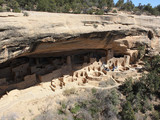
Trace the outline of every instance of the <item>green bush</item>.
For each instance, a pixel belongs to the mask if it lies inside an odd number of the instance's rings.
[[[76,114],[80,109],[80,105],[79,104],[75,104],[75,105],[71,110],[70,109],[71,113]]]
[[[145,46],[143,45],[139,45],[138,47],[139,55],[139,59],[142,59],[144,57],[145,53]]]
[[[113,10],[112,13],[117,13],[117,10]]]
[[[156,71],[152,71],[146,75],[145,76],[142,80],[150,92],[153,93],[158,92],[160,84],[160,77]]]
[[[0,0],[0,7],[4,2],[4,0]]]
[[[132,107],[130,102],[128,101],[122,106],[122,110],[121,115],[123,120],[137,120],[135,118],[135,114]]]
[[[133,107],[135,112],[137,112],[143,108],[141,107],[143,107],[141,103],[142,99],[140,98],[142,98],[140,93],[138,93],[133,97],[135,98],[131,101],[133,102],[134,99],[134,104]]]
[[[120,92],[121,90],[123,94],[126,95],[128,95],[131,91],[132,93],[133,87],[133,85],[132,80],[133,82],[132,78],[127,78],[129,79],[126,79],[125,83],[121,86],[120,87]]]
[[[13,12],[20,13],[21,11],[18,7],[17,9],[13,9]]]
[[[131,11],[133,10],[135,6],[134,5],[132,2],[133,1],[128,0],[127,2],[123,4],[121,8],[122,10]]]
[[[124,0],[118,0],[117,4],[116,2],[116,7],[117,7],[121,8],[124,4]]]
[[[152,114],[152,116],[153,120],[160,120],[160,113],[158,111],[154,111]]]
[[[91,9],[87,11],[87,14],[93,14],[94,11]]]
[[[66,96],[73,95],[71,94],[76,94],[76,89],[74,88],[69,88],[71,89],[66,89],[63,91],[63,95]]]
[[[9,0],[11,1],[7,2],[8,6],[12,9],[13,9],[13,12],[21,12],[19,4],[16,0]]]
[[[61,114],[66,114],[66,109],[67,107],[65,103],[63,102],[59,104],[61,104],[61,106],[58,110],[58,114],[60,115]]]
[[[23,16],[29,16],[29,15],[26,11],[25,13],[24,11]]]
[[[97,93],[97,89],[96,88],[92,88],[91,91],[93,95]]]
[[[99,26],[97,24],[93,24],[93,27],[96,28]]]
[[[3,12],[3,10],[1,6],[0,7],[0,12]]]
[[[160,61],[160,56],[158,55],[156,56],[154,56],[149,59],[145,60],[145,69],[150,72],[151,71],[153,71],[160,72],[160,63],[159,65]]]
[[[103,15],[104,13],[104,11],[102,10],[98,10],[94,13],[97,15]]]
[[[115,90],[112,90],[108,97],[109,97],[110,100],[114,106],[118,105],[120,103],[118,91],[114,89]]]

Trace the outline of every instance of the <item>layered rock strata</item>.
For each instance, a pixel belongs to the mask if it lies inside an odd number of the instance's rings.
[[[140,16],[124,14],[110,14],[101,16],[99,15],[87,15],[63,14],[51,13],[33,12],[29,12],[29,17],[24,17],[22,13],[0,13],[0,78],[0,88],[2,94],[13,89],[23,89],[41,82],[51,81],[56,78],[60,81],[59,85],[63,86],[64,82],[63,78],[58,78],[64,75],[70,75],[71,81],[77,81],[78,78],[82,83],[86,83],[89,80],[100,80],[105,79],[106,74],[109,75],[110,71],[117,69],[120,71],[130,70],[132,64],[136,63],[141,58],[139,50],[143,50],[149,55],[159,54],[160,26],[160,17],[146,16]],[[125,79],[121,79],[116,82],[122,82]],[[91,65],[96,62],[100,65]],[[85,72],[82,68],[88,67]],[[54,89],[55,84],[52,84],[52,89]],[[79,76],[78,70],[82,71]],[[90,69],[92,69],[92,73],[90,73]],[[82,73],[82,78],[80,77]]]

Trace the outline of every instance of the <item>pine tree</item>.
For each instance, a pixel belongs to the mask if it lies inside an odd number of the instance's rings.
[[[48,0],[39,0],[37,7],[37,10],[40,11],[47,11],[48,7]]]
[[[133,109],[130,102],[128,100],[123,106],[123,108],[121,114],[123,120],[135,120],[135,117]]]
[[[121,8],[124,4],[124,0],[118,0],[117,4],[116,2],[116,7],[117,7]]]
[[[0,4],[1,6],[4,2],[4,0],[0,0]]]
[[[8,6],[13,9],[13,12],[20,12],[19,5],[17,1],[16,0],[12,0],[8,2]]]

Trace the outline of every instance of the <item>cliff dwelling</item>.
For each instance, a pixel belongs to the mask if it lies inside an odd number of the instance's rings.
[[[139,58],[139,52],[136,47],[142,45],[147,46],[147,43],[142,43],[146,40],[151,41],[149,36],[153,37],[153,33],[143,30],[137,30],[133,29],[130,31],[125,31],[121,30],[102,32],[95,32],[82,34],[66,38],[65,35],[63,37],[59,36],[55,37],[55,39],[52,37],[47,37],[33,38],[32,44],[26,47],[25,42],[19,43],[21,47],[10,47],[4,46],[1,52],[2,56],[0,60],[0,95],[4,95],[4,94],[16,89],[20,90],[39,85],[46,82],[50,82],[50,89],[54,91],[57,89],[61,89],[72,82],[80,86],[85,86],[86,84],[96,86],[101,86],[105,82],[110,85],[118,85],[126,80],[125,79],[131,76],[134,77],[138,77],[137,69],[142,66],[136,65]],[[131,37],[128,35],[134,35]],[[37,39],[37,42],[33,41]],[[17,44],[17,42],[14,43]]]
[[[105,79],[107,79],[112,76],[112,73],[116,72],[125,71],[130,69],[129,67],[131,64],[131,59],[130,55],[125,55],[121,54],[121,55],[114,52],[114,50],[110,49],[106,50],[99,49],[95,50],[80,50],[64,52],[50,54],[40,55],[35,55],[19,57],[12,60],[4,63],[0,65],[0,86],[1,92],[0,94],[2,95],[8,91],[15,89],[24,89],[38,84],[42,82],[51,82],[51,89],[55,91],[56,86],[62,87],[66,83],[76,81],[81,85],[86,83],[89,81],[102,81]],[[67,75],[69,77],[64,77]],[[65,79],[66,81],[63,80]],[[64,82],[63,84],[61,83]],[[99,83],[94,83],[97,84]]]

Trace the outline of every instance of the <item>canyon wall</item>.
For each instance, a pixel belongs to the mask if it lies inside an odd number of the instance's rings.
[[[126,54],[132,56],[135,51],[137,44],[142,44],[147,46],[151,51],[155,51],[159,53],[159,49],[160,25],[160,17],[148,16],[140,16],[124,14],[116,14],[100,15],[66,14],[58,13],[32,12],[28,12],[29,16],[27,17],[23,16],[23,13],[0,13],[0,63],[3,63],[14,58],[22,56],[32,56],[30,57],[39,56],[56,56],[68,51],[78,50],[101,49],[107,50],[112,48],[117,55]]]

